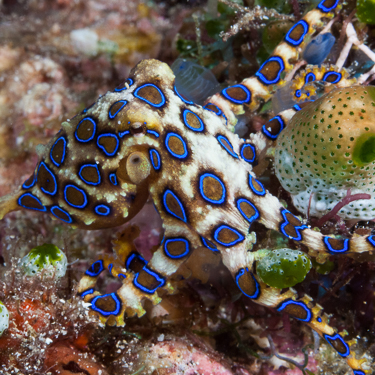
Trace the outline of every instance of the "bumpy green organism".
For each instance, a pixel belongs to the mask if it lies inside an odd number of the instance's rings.
[[[9,327],[9,313],[5,305],[0,301],[0,336],[2,335],[5,330]]]
[[[311,268],[311,262],[307,255],[301,251],[285,248],[267,252],[265,256],[257,263],[257,274],[267,285],[281,289],[284,288],[291,287],[303,281]]]
[[[295,115],[280,135],[275,151],[275,172],[283,187],[291,194],[295,207],[303,213],[319,217],[329,212],[347,195],[349,190],[351,195],[362,194],[360,199],[354,200],[342,208],[337,214],[343,219],[372,220],[375,216],[375,151],[375,87],[367,86],[353,86],[342,89],[335,89],[304,108]]]
[[[26,275],[31,276],[36,274],[41,271],[44,271],[45,274],[54,274],[57,279],[65,275],[67,266],[67,259],[65,255],[59,248],[52,244],[43,244],[32,249],[21,261],[21,265]]]
[[[293,24],[293,21],[284,20],[280,20],[282,21],[277,20],[269,23],[264,29],[262,35],[262,39],[263,45],[269,55],[276,47],[285,36]]]
[[[375,24],[375,0],[357,0],[357,11],[356,15],[359,19],[362,22],[370,24]]]

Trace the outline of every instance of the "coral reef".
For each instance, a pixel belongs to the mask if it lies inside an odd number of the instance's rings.
[[[138,126],[118,129],[122,132],[148,132],[148,137],[156,137],[158,127],[146,128],[141,124],[157,122],[147,106],[123,119],[121,110],[132,105],[125,91],[132,91],[137,99],[157,108],[164,100],[189,108],[173,124],[177,129],[178,121],[195,133],[215,126],[235,125],[234,113],[240,118],[235,130],[249,140],[241,141],[227,130],[217,140],[224,166],[222,170],[217,156],[202,164],[210,168],[196,183],[206,203],[196,210],[206,215],[204,221],[193,220],[195,228],[206,228],[216,204],[226,204],[226,173],[233,189],[242,174],[235,168],[238,158],[250,176],[243,184],[253,194],[249,199],[244,194],[235,207],[222,213],[227,225],[235,209],[242,215],[235,225],[222,228],[213,239],[207,235],[196,239],[189,228],[175,234],[171,220],[187,221],[200,198],[180,201],[174,190],[186,188],[173,163],[167,167],[172,188],[163,194],[171,219],[162,214],[163,224],[144,190],[131,191],[126,204],[138,198],[144,207],[127,228],[104,229],[114,200],[128,217],[121,193],[115,196],[113,185],[139,185],[166,164],[167,157],[155,148],[145,156],[138,143],[119,173],[109,173],[110,188],[100,196],[89,193],[94,216],[87,210],[82,214],[69,209],[85,204],[67,189],[65,206],[25,195],[20,205],[47,208],[58,221],[38,212],[11,212],[0,223],[0,334],[0,373],[9,374],[246,374],[350,374],[348,367],[338,354],[350,350],[349,364],[356,375],[371,374],[369,366],[374,355],[374,261],[372,253],[356,254],[349,253],[375,246],[369,203],[373,169],[372,89],[366,90],[364,113],[353,103],[342,112],[368,122],[354,131],[347,125],[317,130],[312,123],[309,136],[297,127],[306,127],[303,118],[319,111],[319,123],[328,123],[332,117],[324,105],[333,100],[338,106],[343,92],[335,91],[332,84],[372,83],[371,55],[373,28],[352,18],[353,3],[346,4],[322,34],[332,37],[308,41],[315,29],[306,31],[301,17],[310,3],[266,1],[233,5],[229,2],[155,3],[107,1],[29,0],[22,4],[5,1],[0,4],[0,158],[0,195],[15,194],[17,185],[34,194],[38,188],[47,196],[55,194],[54,170],[65,162],[64,133],[59,133],[45,148],[37,144],[46,144],[67,119],[80,112],[64,129],[77,125],[77,140],[87,141],[91,123],[86,119],[107,109],[105,121],[133,122]],[[162,82],[153,81],[161,90],[148,93],[142,85],[156,78],[142,64],[134,71],[130,70],[143,58],[157,58],[170,64],[179,56],[193,59],[190,66],[205,65],[196,78],[192,72],[181,85],[198,87],[199,75],[212,69],[211,85],[222,89],[204,109],[199,109],[186,97],[170,84],[171,71],[149,59],[150,69],[162,73]],[[272,82],[266,64],[281,60],[265,60],[283,38],[292,46],[297,34],[288,31],[297,20],[310,51],[303,58],[322,67],[305,67],[298,47],[278,47],[281,55],[297,51],[286,60],[289,71]],[[155,275],[166,283],[150,296],[158,244],[170,258],[166,264],[168,278]],[[168,157],[184,158],[196,138],[184,144],[184,134],[174,133],[167,145]],[[102,177],[96,163],[85,163],[74,173],[91,188]],[[119,145],[104,132],[97,141],[102,159],[114,157]],[[257,305],[249,299],[258,280],[260,289],[281,302]],[[229,243],[245,242],[249,252],[226,257],[217,250]],[[328,340],[324,342],[301,322],[289,320],[289,314],[305,322],[310,311],[314,328]],[[372,23],[364,2],[359,2],[359,20]],[[261,92],[254,79],[284,87]],[[295,158],[307,158],[291,167],[303,168],[303,172],[289,170],[290,149]],[[335,153],[339,144],[348,148],[347,154],[324,161],[330,153]],[[203,155],[214,147],[207,137],[200,144]],[[306,138],[317,138],[321,147],[306,149]],[[98,219],[93,231],[68,227],[67,222],[88,227]],[[295,193],[306,187],[304,204],[296,203]],[[88,156],[82,144],[70,162]],[[195,248],[184,265],[177,262],[191,246]],[[282,299],[279,289],[292,287],[287,298]],[[36,162],[48,151],[52,162]],[[261,205],[262,195],[278,197]],[[350,338],[360,337],[359,346],[344,336],[346,330]],[[357,360],[366,349],[367,365]],[[318,257],[311,264],[308,256],[296,248]],[[161,202],[153,198],[158,212],[163,212]],[[294,116],[275,144],[275,140],[289,119]],[[366,238],[366,245],[356,246],[358,238]],[[333,49],[325,40],[337,38]],[[104,107],[113,94],[118,100]],[[58,176],[59,184],[72,171]],[[324,235],[307,227],[315,224]],[[296,208],[308,217],[302,222]],[[313,179],[315,184],[299,181],[305,178]],[[147,286],[134,293],[134,285]],[[258,270],[259,280],[250,272]],[[274,155],[276,176],[272,167]]]

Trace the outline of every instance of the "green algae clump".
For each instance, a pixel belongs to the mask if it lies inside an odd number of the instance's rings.
[[[67,267],[67,259],[64,253],[56,246],[52,244],[43,244],[32,249],[21,261],[21,265],[25,274],[29,276],[34,276],[39,272],[44,271],[48,275],[53,275],[57,278],[63,277],[65,275]]]
[[[361,22],[374,25],[375,23],[375,0],[357,0],[357,12],[356,14],[358,18]]]
[[[307,255],[301,251],[288,249],[289,248],[285,248],[267,252],[265,256],[261,258],[257,265],[257,275],[268,285],[279,289],[291,287],[303,281],[310,270],[312,266],[311,262]]]
[[[5,330],[9,327],[9,313],[5,305],[0,301],[0,336],[2,335]]]

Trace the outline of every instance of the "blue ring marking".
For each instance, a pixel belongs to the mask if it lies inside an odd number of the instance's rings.
[[[317,320],[320,324],[322,321],[321,317],[318,317]]]
[[[228,121],[227,118],[224,113],[222,115],[225,120],[225,125],[228,125]]]
[[[99,135],[97,139],[97,146],[108,156],[113,156],[117,153],[119,146],[119,141],[118,137],[114,134],[110,133],[106,133]],[[116,141],[116,146],[113,152],[109,153],[106,150],[104,146],[99,144],[99,140],[103,137],[111,137],[115,139]]]
[[[63,163],[65,159],[66,151],[66,146],[67,142],[64,136],[60,136],[55,142],[51,148],[50,153],[50,159],[52,162],[56,167],[60,167]],[[59,162],[58,164],[54,159],[52,155],[52,152],[57,142],[61,141],[59,140],[63,140],[64,144],[63,153],[60,164]]]
[[[148,262],[139,254],[137,253],[132,253],[127,259],[125,264],[125,268],[128,269],[129,269],[130,265],[134,258],[138,258],[140,261],[144,263],[144,265],[147,265]]]
[[[226,247],[234,246],[236,244],[244,240],[245,238],[240,232],[233,228],[227,225],[223,224],[224,225],[221,225],[215,230],[213,238],[220,244]],[[222,242],[218,239],[220,231],[224,229],[227,229],[231,231],[237,235],[239,237],[233,241],[229,243],[226,243]]]
[[[142,270],[149,274],[150,275],[155,277],[159,283],[160,284],[153,289],[148,289],[142,285],[138,283],[138,279],[139,273],[136,273],[133,282],[136,287],[140,289],[144,292],[149,294],[153,294],[158,288],[162,287],[165,283],[165,279],[162,277],[157,273],[153,271],[146,266],[144,266]]]
[[[51,192],[47,191],[45,188],[41,187],[40,188],[42,191],[44,193],[52,196],[56,194],[57,190],[57,183],[56,178],[52,171],[50,169],[45,163],[43,160],[39,165],[37,173],[38,176],[39,172],[39,171],[42,165],[43,165],[52,178],[54,183],[54,190]]]
[[[150,149],[149,152],[150,160],[153,167],[156,171],[159,171],[161,167],[161,160],[160,155],[158,151],[154,149]],[[154,160],[153,155],[155,155],[157,159],[157,164],[154,164]]]
[[[309,28],[309,27],[308,23],[304,20],[300,20],[291,27],[287,33],[285,37],[285,41],[290,44],[294,46],[298,46],[303,42],[304,38],[308,32]],[[304,30],[303,34],[302,34],[298,40],[295,40],[290,37],[290,35],[297,26],[302,25]]]
[[[196,114],[188,109],[185,109],[183,113],[183,119],[185,126],[189,128],[191,130],[197,132],[202,132],[204,129],[204,124],[200,117]],[[188,124],[186,117],[188,113],[190,113],[197,117],[198,120],[200,124],[200,127],[198,128],[194,128]]]
[[[257,299],[259,297],[260,293],[260,286],[258,282],[255,278],[253,274],[253,273],[250,272],[251,275],[254,281],[256,286],[256,290],[253,295],[250,295],[244,292],[241,288],[239,284],[239,278],[245,274],[245,269],[241,268],[236,275],[235,280],[236,284],[243,294],[249,298],[253,299]],[[250,269],[246,268],[246,272],[249,272],[249,270]]]
[[[124,107],[128,102],[125,100],[120,100],[112,104],[109,110],[108,115],[110,119],[114,119],[116,116]],[[118,103],[123,103],[121,107],[113,114],[112,111],[113,106],[114,106]]]
[[[255,74],[255,75],[261,82],[262,83],[268,85],[272,84],[276,84],[280,79],[281,73],[284,71],[285,67],[284,62],[281,57],[277,56],[272,56],[264,62],[259,69]],[[266,64],[272,61],[276,61],[280,64],[280,68],[277,75],[275,79],[271,80],[268,80],[261,72],[261,71]]]
[[[238,155],[234,152],[232,144],[229,141],[226,137],[222,135],[218,135],[217,138],[218,141],[221,145],[229,154],[235,158],[238,158]],[[227,147],[223,141],[226,141],[230,147],[230,148]]]
[[[28,189],[34,186],[36,182],[36,177],[34,172],[33,177],[33,181],[29,184],[31,185],[26,185],[26,183],[28,180],[28,179],[23,183],[22,188],[27,189]]]
[[[116,186],[118,185],[118,183],[116,173],[110,173],[109,175],[109,179],[112,184]]]
[[[249,143],[246,143],[242,145],[240,151],[241,158],[245,161],[251,164],[252,163],[254,163],[256,159],[256,151],[255,146]],[[250,147],[253,153],[253,157],[250,159],[249,159],[244,156],[244,149],[248,147]]]
[[[301,90],[299,89],[295,91],[295,96],[298,98],[302,97],[301,96]]]
[[[269,131],[267,128],[267,123],[262,126],[262,132],[269,138],[273,140],[277,139],[277,138],[281,132],[285,127],[284,121],[282,120],[281,116],[276,116],[274,117],[268,121],[268,122],[272,121],[276,119],[279,122],[280,126],[280,131],[276,134],[275,135],[270,132]]]
[[[221,93],[226,99],[236,104],[240,104],[249,103],[251,100],[251,93],[249,89],[243,85],[239,84],[235,84],[237,85],[230,86],[222,90]],[[246,94],[246,99],[242,100],[238,100],[231,97],[229,95],[227,92],[227,90],[231,88],[235,88],[238,87],[244,90]]]
[[[260,214],[258,210],[254,204],[248,200],[244,198],[239,198],[236,202],[237,209],[239,210],[242,215],[250,224],[256,220],[260,217]],[[245,215],[245,214],[241,209],[239,204],[243,202],[244,202],[248,204],[253,208],[255,212],[253,216],[249,217]]]
[[[248,182],[251,189],[256,195],[260,196],[264,196],[266,194],[266,190],[261,182],[250,175],[252,174],[249,174],[249,178]],[[255,190],[253,182],[254,179],[259,185],[262,189],[262,191],[258,192],[260,191]]]
[[[103,261],[102,260],[98,260],[94,262],[85,273],[85,275],[87,275],[91,277],[96,277],[100,275],[100,274],[104,269]],[[97,271],[95,271],[95,265],[99,265],[99,267]]]
[[[78,174],[82,181],[89,185],[97,186],[100,185],[101,181],[101,176],[97,165],[96,163],[94,164],[86,164],[82,165],[80,169]],[[84,179],[81,173],[84,168],[86,168],[87,167],[93,167],[96,169],[98,176],[98,182],[96,183],[91,182]]]
[[[18,205],[27,209],[30,209],[38,211],[45,212],[47,211],[47,209],[42,203],[39,198],[38,198],[34,195],[30,193],[24,193],[19,197],[17,201]],[[24,205],[21,204],[22,197],[29,196],[37,201],[43,208],[41,209],[32,207],[28,207]]]
[[[329,83],[333,84],[337,83],[341,80],[342,76],[342,74],[337,72],[331,71],[330,72],[326,72],[321,80],[327,82],[327,79],[331,76],[336,76],[336,79],[333,81],[329,81]]]
[[[311,73],[307,73],[305,77],[305,84],[310,83],[308,82],[312,82],[316,80],[316,77],[314,73],[310,72]]]
[[[349,239],[344,239],[344,241],[343,248],[339,250],[334,250],[329,242],[329,239],[335,239],[327,236],[323,236],[323,241],[327,248],[330,253],[337,254],[344,253],[348,251],[349,249]]]
[[[290,237],[285,231],[285,227],[290,224],[290,223],[287,218],[286,215],[288,213],[294,216],[291,212],[286,209],[282,209],[281,212],[282,217],[283,215],[284,221],[284,222],[280,224],[280,230],[284,236],[285,236],[296,241],[300,241],[302,240],[302,236],[300,232],[301,231],[308,228],[308,226],[303,224],[304,225],[298,226],[294,226],[297,236],[295,237]]]
[[[296,111],[300,111],[301,109],[301,107],[297,104],[296,103],[293,107],[294,110]]]
[[[163,246],[165,254],[167,255],[167,257],[174,259],[179,259],[184,257],[189,254],[190,250],[190,246],[188,241],[186,239],[182,238],[173,238],[169,239],[166,239],[166,240]],[[167,248],[167,244],[173,242],[177,242],[175,241],[180,242],[182,242],[181,241],[185,243],[185,252],[179,255],[174,255],[170,254]]]
[[[366,375],[364,371],[360,370],[353,370],[353,374],[356,375]]]
[[[204,246],[210,250],[214,252],[219,252],[219,251],[215,245],[210,241],[201,236],[201,240]]]
[[[375,249],[375,235],[371,235],[367,237],[366,239]]]
[[[317,6],[317,8],[321,10],[322,12],[327,13],[331,11],[336,8],[339,2],[339,0],[336,0],[335,4],[329,8],[325,7],[324,4],[326,1],[327,0],[322,0]]]
[[[114,315],[118,315],[121,311],[121,301],[118,296],[114,293],[109,293],[111,294],[106,294],[97,296],[92,299],[91,302],[91,309],[95,311],[104,316]],[[97,300],[102,298],[109,297],[107,296],[111,296],[113,300],[114,300],[116,305],[115,310],[111,311],[108,311],[102,310],[96,306],[96,304]]]
[[[203,109],[205,109],[214,113],[218,116],[221,116],[223,113],[221,109],[217,106],[212,103],[207,103],[204,107],[203,105]],[[206,107],[210,105],[210,106],[214,106],[217,110],[217,112],[216,112],[213,110],[209,108]]]
[[[146,132],[147,133],[148,133],[155,136],[157,138],[159,138],[160,134],[159,136],[159,133],[153,130],[151,130],[147,129]]]
[[[87,295],[94,293],[94,289],[93,288],[89,288],[91,289],[88,289],[84,291],[80,294],[80,297],[83,298]]]
[[[113,265],[114,264],[110,263],[107,268],[108,268],[108,270],[111,274],[113,267]]]
[[[164,94],[162,92],[156,85],[148,83],[141,86],[136,89],[133,94],[135,97],[144,101],[154,107],[158,108],[162,107],[165,103],[166,102]],[[156,88],[159,93],[161,96],[162,100],[160,104],[155,104],[142,97],[138,95],[139,90],[146,87],[151,87],[149,86]]]
[[[183,159],[187,157],[188,155],[187,147],[186,143],[182,137],[176,133],[171,132],[167,134],[165,140],[165,145],[169,153],[173,156],[179,159]],[[172,136],[177,137],[182,143],[184,148],[184,152],[182,155],[176,154],[171,150],[168,144],[169,140],[169,138]]]
[[[118,278],[122,278],[123,279],[127,278],[127,276],[125,274],[121,273],[119,273],[118,276]]]
[[[119,132],[119,137],[121,138],[125,136],[126,135],[130,134],[130,131],[129,130],[125,130],[127,131]]]
[[[69,184],[65,186],[64,191],[64,198],[67,203],[71,206],[75,208],[83,208],[87,205],[88,201],[87,200],[87,196],[85,192],[81,189],[74,185],[70,184]],[[68,187],[71,187],[77,190],[83,194],[84,199],[84,203],[81,205],[75,205],[68,201],[66,194],[66,191]]]
[[[94,209],[96,214],[97,214],[101,216],[107,216],[109,215],[111,210],[109,206],[102,204],[97,205]],[[99,210],[100,208],[103,208],[107,211],[103,212],[100,212]]]
[[[69,213],[58,206],[56,205],[50,208],[50,211],[54,217],[55,216],[58,219],[69,224],[72,223],[73,220]],[[64,214],[65,215],[67,215],[69,219],[68,220],[64,220],[53,211],[57,210]]]
[[[185,103],[190,105],[194,105],[195,103],[193,101],[189,101],[182,97],[182,96],[178,91],[176,85],[174,85],[174,90],[177,96]]]
[[[96,131],[96,125],[95,121],[91,118],[89,117],[85,117],[85,118],[81,120],[78,124],[74,133],[75,137],[77,140],[77,141],[86,143],[90,141],[94,138]],[[93,133],[92,131],[92,136],[87,139],[88,140],[83,140],[78,137],[77,132],[78,129],[80,125],[83,121],[89,121],[93,124],[94,128]]]
[[[305,319],[302,319],[294,316],[292,317],[300,321],[306,322],[310,322],[311,318],[312,318],[312,314],[309,308],[302,302],[291,300],[287,300],[283,302],[282,303],[276,310],[280,312],[281,312],[289,305],[297,305],[301,307],[306,311],[306,315],[307,315]]]
[[[186,223],[187,221],[185,210],[180,200],[179,199],[171,190],[168,189],[164,192],[163,197],[163,203],[164,207],[168,213],[180,220],[181,220]],[[171,194],[178,204],[179,205],[183,215],[183,218],[182,218],[178,216],[172,211],[171,211],[167,205],[166,200],[168,194]]]
[[[200,176],[199,185],[199,187],[201,195],[204,199],[210,203],[217,204],[221,204],[225,201],[226,195],[226,189],[224,184],[218,177],[213,174],[209,173],[205,173]],[[213,200],[205,196],[203,188],[203,182],[206,177],[210,177],[219,182],[222,188],[222,196],[217,200]]]
[[[87,107],[82,111],[83,114],[87,113],[89,109],[93,107],[96,103],[95,101],[94,103],[93,103]],[[73,118],[76,117],[75,115]]]
[[[340,356],[344,358],[348,356],[350,353],[350,349],[348,345],[338,333],[335,333],[337,334],[331,336],[327,334],[323,334],[323,336],[330,345]],[[328,339],[330,339],[334,341],[337,339],[345,346],[346,350],[347,351],[343,354],[337,351],[337,348],[336,350]]]
[[[123,88],[119,88],[117,87],[113,90],[116,92],[120,92],[127,89],[127,87],[125,85],[126,82],[129,81],[128,83],[129,87],[133,85],[134,82],[133,81],[131,78],[127,78],[125,81],[124,86]]]

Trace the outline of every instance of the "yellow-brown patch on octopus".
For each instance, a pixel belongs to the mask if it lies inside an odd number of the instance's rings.
[[[298,235],[297,234],[295,227],[299,227],[302,226],[302,222],[299,219],[289,212],[287,212],[284,214],[288,222],[288,223],[284,228],[286,235],[294,238]]]
[[[244,101],[248,100],[248,95],[249,95],[242,87],[238,86],[232,86],[234,87],[229,87],[226,89],[226,93],[227,93],[229,97],[235,100],[241,102],[246,102]]]
[[[234,242],[238,239],[238,235],[234,232],[231,230],[227,228],[222,228],[224,229],[221,229],[217,237],[220,242],[223,243],[228,244]]]
[[[265,125],[268,132],[269,133],[273,136],[277,136],[280,132],[282,129],[282,125],[279,120],[276,117],[266,123],[266,125]]]
[[[147,101],[156,106],[159,106],[163,104],[164,100],[164,99],[162,95],[156,87],[150,84],[151,85],[140,87],[137,91],[137,95]]]
[[[54,164],[60,166],[63,161],[64,155],[65,157],[66,147],[66,143],[65,139],[61,137],[61,138],[56,141],[51,151],[50,155],[53,160]]]
[[[294,40],[292,41],[297,41],[305,34],[305,30],[302,24],[297,24],[289,34],[290,39]]]
[[[96,124],[94,120],[90,118],[85,118],[79,122],[76,129],[75,134],[78,141],[83,142],[87,142],[93,139],[96,129]]]
[[[52,172],[44,162],[41,162],[38,169],[37,178],[37,184],[43,192],[47,194],[52,195],[56,194],[57,190],[57,183],[56,178]]]
[[[118,150],[119,144],[118,137],[113,134],[103,134],[98,137],[97,143],[99,147],[106,155],[107,156],[114,156]]]
[[[37,198],[32,195],[29,195],[29,193],[26,193],[19,198],[19,201],[20,205],[30,209],[34,209],[39,211],[43,211],[46,209],[45,208]]]
[[[248,297],[252,299],[255,299],[259,297],[260,293],[260,288],[259,284],[252,273],[246,268],[247,269],[241,269],[237,274],[235,279],[238,286],[242,292],[244,294]]]
[[[83,190],[76,187],[72,185],[67,185],[64,191],[65,195],[65,199],[68,204],[76,208],[84,208],[87,204],[87,199],[86,194]]]
[[[91,165],[87,165],[83,167],[80,172],[80,176],[84,179],[84,181],[89,183],[93,185],[96,185],[100,183],[100,176],[98,173],[98,169],[95,167]]]
[[[209,173],[205,173],[200,176],[200,190],[202,195],[204,199],[211,203],[218,204],[222,204],[225,200],[226,194],[226,190],[224,185],[219,178],[214,175]]]
[[[250,204],[243,200],[239,204],[241,210],[244,214],[246,217],[250,218],[255,216],[259,213],[255,210],[255,208],[250,205]]]
[[[287,313],[288,314],[292,317],[303,321],[307,321],[305,320],[308,319],[308,311],[302,306],[298,304],[294,303],[290,303],[284,307],[282,311]]]
[[[175,258],[179,258],[188,254],[190,246],[186,239],[166,239],[165,242],[165,248],[167,255],[167,256],[171,256]]]

